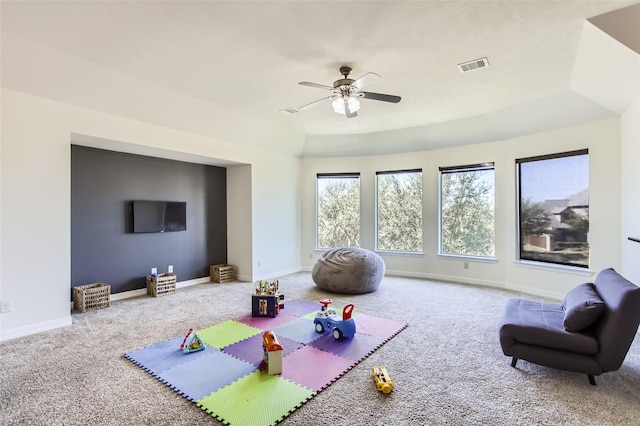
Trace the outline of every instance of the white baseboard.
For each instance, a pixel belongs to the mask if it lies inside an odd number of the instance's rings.
[[[302,267],[297,267],[295,268],[291,268],[284,270],[279,271],[266,274],[258,275],[253,277],[253,279],[245,280],[248,281],[267,280],[276,278],[295,273],[302,271]]]
[[[33,324],[26,326],[14,328],[0,332],[0,342],[30,335],[38,333],[72,325],[72,319],[70,315],[69,316],[53,320]]]
[[[424,273],[400,271],[391,270],[387,270],[384,275],[393,276],[397,276],[401,277],[427,279],[446,282],[452,282],[464,284],[477,285],[501,289],[517,291],[522,293],[549,298],[556,300],[563,300],[564,294],[555,292],[551,292],[529,287],[522,286],[508,283],[486,280],[472,279],[465,277],[457,277],[453,276]],[[311,267],[306,266],[301,268],[301,271],[308,272],[312,271]]]
[[[110,294],[110,301],[116,301],[128,299],[136,297],[145,296],[147,293],[146,287],[142,289],[137,289],[118,293],[114,293]],[[193,280],[181,281],[176,283],[176,289],[178,289],[196,285],[210,282],[210,277],[200,277],[202,278],[191,279]],[[70,305],[70,309],[73,309],[73,300]]]

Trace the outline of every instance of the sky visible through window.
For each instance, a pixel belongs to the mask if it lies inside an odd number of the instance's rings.
[[[537,202],[554,199],[565,199],[588,188],[589,187],[588,154],[584,154],[541,161],[535,161],[520,163],[521,184],[521,198]]]

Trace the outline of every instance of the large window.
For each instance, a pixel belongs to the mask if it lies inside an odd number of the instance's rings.
[[[494,212],[495,182],[494,163],[482,163],[484,164],[453,167],[440,167],[440,254],[469,256],[490,257],[495,257],[495,233]]]
[[[316,248],[321,249],[336,247],[359,247],[360,241],[360,188],[359,173],[342,173],[338,174],[317,174],[317,218]]]
[[[412,170],[381,172],[376,172],[377,196],[377,235],[376,244],[377,250],[409,252],[422,252],[423,245],[422,240],[422,173],[420,169]]]
[[[519,259],[581,267],[589,267],[588,231],[589,227],[589,183],[588,150],[576,151],[515,160],[518,170],[519,207]]]

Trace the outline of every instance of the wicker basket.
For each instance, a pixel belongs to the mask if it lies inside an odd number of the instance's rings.
[[[147,288],[147,294],[156,297],[175,293],[176,289],[177,278],[176,274],[164,273],[166,274],[161,274],[156,277],[154,276],[147,276],[146,280]]]
[[[89,309],[96,309],[105,308],[110,306],[110,285],[102,283],[95,283],[73,287],[73,291],[74,309],[78,310],[81,312],[85,312]]]
[[[233,265],[221,264],[216,265],[210,265],[210,280],[217,283],[223,283],[230,282],[235,280],[234,267]]]

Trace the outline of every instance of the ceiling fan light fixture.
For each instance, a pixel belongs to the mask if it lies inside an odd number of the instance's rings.
[[[344,98],[342,97],[338,97],[332,101],[332,105],[334,112],[340,114],[345,115],[345,111]],[[347,96],[347,100],[350,112],[353,113],[360,109],[360,102],[355,98],[351,96]]]

